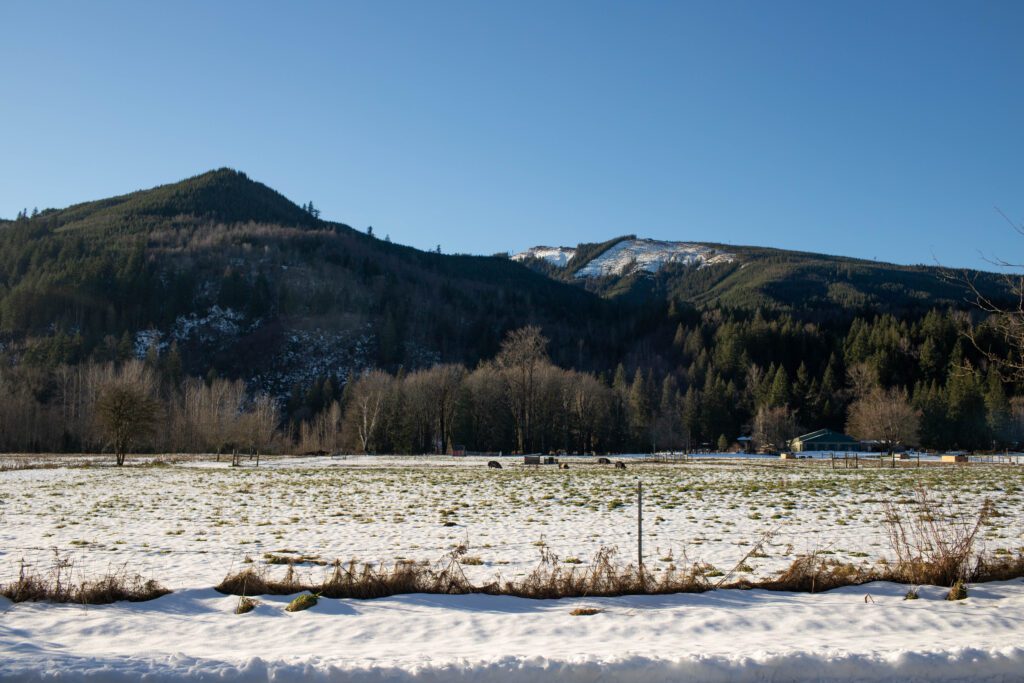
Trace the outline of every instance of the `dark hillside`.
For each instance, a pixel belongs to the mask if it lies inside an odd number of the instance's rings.
[[[206,415],[189,414],[194,396],[236,386],[241,394],[267,392],[282,412],[283,439],[306,450],[350,448],[353,431],[338,422],[353,393],[381,379],[350,380],[371,367],[389,370],[388,416],[376,447],[399,453],[436,449],[435,423],[410,408],[430,406],[445,375],[463,377],[446,440],[496,452],[519,448],[624,451],[718,447],[752,431],[757,415],[784,419],[789,431],[822,427],[843,430],[860,381],[908,391],[922,422],[923,446],[977,448],[1024,441],[1024,385],[1000,377],[987,358],[965,339],[970,332],[999,358],[1013,352],[994,326],[967,305],[964,286],[938,269],[751,247],[708,245],[736,256],[701,267],[669,263],[656,272],[583,279],[543,261],[433,253],[391,243],[318,216],[241,173],[223,169],[157,188],[0,222],[0,391],[0,447],[21,450],[96,448],[88,387],[104,386],[105,373],[135,357],[160,378],[162,398],[171,412],[163,444],[175,448],[221,448],[238,435],[225,427],[216,439],[191,435],[182,446],[173,424],[207,424]],[[479,363],[495,356],[507,331],[539,325],[554,365],[544,365],[537,397],[543,405],[533,438],[516,441],[505,386],[495,370]],[[631,236],[580,246],[571,264],[576,270]],[[659,258],[706,252],[645,241]],[[999,296],[1005,284],[997,275],[978,273],[978,285]],[[461,372],[434,366],[440,362],[462,365]]]
[[[553,340],[559,361],[588,367],[605,365],[622,352],[623,328],[635,331],[620,306],[545,277],[505,258],[443,255],[391,244],[337,223],[322,221],[276,192],[238,172],[222,169],[177,183],[5,223],[0,233],[0,328],[8,339],[8,347],[33,362],[54,364],[143,352],[151,342],[179,346],[187,370],[204,374],[210,371],[281,386],[318,375],[344,376],[354,368],[372,365],[413,367],[444,359],[473,364],[492,355],[507,330],[530,323],[541,324]]]

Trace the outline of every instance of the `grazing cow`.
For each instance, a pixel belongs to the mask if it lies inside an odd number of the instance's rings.
[[[502,466],[498,461],[492,460],[487,463],[488,468],[498,469],[502,469]]]
[[[625,470],[626,466],[624,462],[620,461],[616,461],[615,464],[615,468],[617,469],[621,469]]]
[[[565,470],[569,470],[569,465],[566,463],[561,463],[558,465],[559,469]]]
[[[611,462],[609,458],[605,457],[600,457],[597,462],[598,464],[605,465],[611,464]]]

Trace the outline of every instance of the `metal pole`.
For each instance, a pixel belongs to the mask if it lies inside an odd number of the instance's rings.
[[[637,524],[638,568],[640,572],[641,580],[643,576],[643,568],[642,525],[643,521],[642,496],[642,483],[637,476]]]

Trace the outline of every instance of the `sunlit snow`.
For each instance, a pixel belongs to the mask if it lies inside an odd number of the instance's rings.
[[[527,258],[536,258],[545,260],[559,267],[565,267],[573,257],[576,249],[568,247],[559,247],[537,246],[516,254],[511,257],[514,261],[521,261]]]
[[[736,261],[735,255],[710,247],[698,244],[683,242],[663,241],[648,239],[632,239],[621,241],[588,263],[576,273],[576,277],[581,278],[615,275],[626,275],[641,271],[656,273],[667,263],[677,263],[689,266],[703,267]]]

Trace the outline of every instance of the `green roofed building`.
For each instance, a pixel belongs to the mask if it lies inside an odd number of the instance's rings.
[[[822,429],[791,439],[790,446],[791,450],[795,452],[816,451],[843,451],[854,452],[866,450],[861,442],[845,434],[826,429]]]

